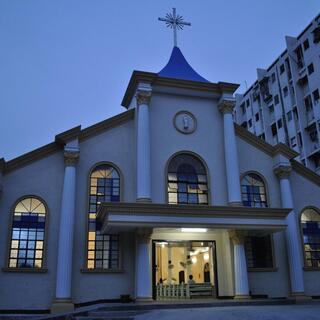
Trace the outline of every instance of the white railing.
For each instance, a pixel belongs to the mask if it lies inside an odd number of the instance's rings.
[[[156,285],[156,295],[157,299],[161,300],[170,299],[190,299],[190,289],[189,284],[186,284],[182,283],[180,284],[171,284],[167,285],[161,284]]]

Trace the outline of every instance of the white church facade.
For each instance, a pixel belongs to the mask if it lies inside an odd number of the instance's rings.
[[[284,298],[291,297],[302,298],[320,296],[320,177],[296,161],[297,153],[283,144],[272,146],[233,122],[234,94],[239,85],[225,82],[212,83],[204,79],[191,68],[178,47],[174,47],[168,64],[158,73],[134,71],[122,101],[125,112],[87,128],[76,127],[57,135],[52,143],[10,161],[1,160],[0,234],[0,310],[51,310],[55,312],[70,310],[82,304],[131,298],[137,301],[148,301],[164,299],[191,299],[197,297],[243,299],[253,297]]]

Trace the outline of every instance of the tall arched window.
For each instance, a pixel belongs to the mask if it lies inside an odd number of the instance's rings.
[[[33,197],[28,197],[21,200],[15,205],[12,220],[12,229],[10,245],[9,260],[8,268],[39,268],[43,267],[45,230],[46,214],[47,214],[45,205],[39,198]]]
[[[168,200],[169,204],[201,204],[205,205],[208,204],[208,190],[206,169],[200,160],[189,154],[180,154],[171,159],[168,168]]]
[[[119,267],[119,239],[118,235],[111,235],[101,234],[100,231],[101,226],[96,219],[98,208],[101,202],[120,202],[120,179],[119,172],[112,166],[108,164],[101,164],[94,168],[90,176],[89,201],[88,224],[89,224],[88,237],[88,244],[87,267],[89,269],[114,269]]]
[[[267,199],[266,194],[266,188],[263,179],[258,175],[254,173],[249,173],[243,177],[241,181],[241,185],[242,201],[244,206],[253,207],[268,207]]]
[[[307,208],[302,212],[301,217],[301,223],[303,238],[305,256],[306,266],[309,267],[320,268],[320,212],[312,208]]]

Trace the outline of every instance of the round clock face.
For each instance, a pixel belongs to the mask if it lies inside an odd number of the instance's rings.
[[[193,114],[187,111],[180,111],[174,116],[174,120],[173,120],[175,128],[180,132],[185,134],[189,134],[193,133],[196,129],[197,124],[196,119]]]

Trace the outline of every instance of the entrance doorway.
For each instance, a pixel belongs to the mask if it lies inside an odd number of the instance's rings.
[[[216,258],[215,241],[158,241],[153,241],[153,293],[154,299],[187,299],[216,297],[217,293]]]

